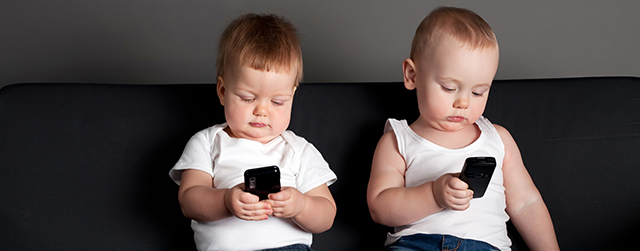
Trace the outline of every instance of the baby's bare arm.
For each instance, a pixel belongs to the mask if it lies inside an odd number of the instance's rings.
[[[505,128],[495,125],[505,145],[505,155],[503,166],[504,182],[507,206],[506,210],[515,226],[531,250],[559,250],[554,228],[549,212],[538,190],[532,180],[524,165],[517,145],[510,134]]]
[[[180,187],[178,195],[180,204],[184,215],[188,218],[201,222],[210,222],[215,221],[236,215],[238,217],[247,220],[261,220],[266,219],[271,212],[270,205],[265,202],[259,202],[257,196],[242,191],[238,186],[231,189],[217,189],[213,188],[213,182],[212,178],[208,173],[197,170],[185,170],[182,174]]]
[[[391,130],[383,135],[378,144],[373,158],[372,167],[367,193],[367,199],[371,216],[375,222],[388,226],[399,226],[409,224],[444,209],[436,202],[433,191],[433,186],[434,182],[428,182],[418,186],[409,188],[405,187],[405,175],[406,166],[405,162],[398,150],[395,135]]]

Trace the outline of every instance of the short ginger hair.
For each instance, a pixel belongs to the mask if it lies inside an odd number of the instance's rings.
[[[453,7],[438,7],[431,12],[420,24],[417,29],[413,40],[410,54],[410,58],[415,61],[419,57],[429,55],[439,44],[445,38],[452,38],[467,45],[471,49],[493,48],[498,49],[498,44],[497,39],[491,27],[478,15],[472,11],[465,9]]]
[[[247,66],[257,70],[270,71],[283,71],[288,72],[292,70],[296,70],[296,86],[302,81],[302,55],[296,29],[290,22],[282,17],[272,14],[259,15],[257,14],[245,14],[231,22],[222,33],[218,49],[218,55],[216,64],[218,77],[222,76],[240,66]]]

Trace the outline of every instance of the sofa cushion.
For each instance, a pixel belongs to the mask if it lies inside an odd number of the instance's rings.
[[[194,250],[190,220],[183,217],[177,199],[177,187],[166,174],[178,159],[188,139],[199,130],[224,121],[223,110],[218,101],[213,84],[140,85],[40,83],[11,85],[0,89],[0,204],[0,250]],[[570,250],[605,249],[615,239],[639,235],[640,186],[636,185],[640,144],[640,78],[607,77],[558,79],[500,80],[494,82],[485,114],[491,121],[509,129],[519,146],[526,166],[543,196],[552,216],[561,248]],[[388,117],[414,121],[418,115],[414,91],[407,91],[401,83],[323,83],[302,85],[296,93],[290,129],[307,139],[318,148],[338,176],[338,181],[330,187],[339,209],[333,228],[324,233],[314,235],[314,250],[382,250],[388,228],[374,223],[370,218],[366,202],[366,191],[373,152]],[[526,250],[516,231],[510,228],[515,250]]]

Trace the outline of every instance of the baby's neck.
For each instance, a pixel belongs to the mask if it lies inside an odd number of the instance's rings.
[[[235,134],[233,132],[229,127],[229,125],[222,130],[231,138],[236,139],[240,139],[244,140],[253,141],[259,143],[263,145],[266,145],[270,143],[280,136],[280,135],[277,136],[272,138],[261,141],[256,139],[252,139],[238,136]]]
[[[410,127],[415,133],[427,140],[439,146],[449,149],[460,149],[470,145],[476,141],[481,135],[481,131],[475,122],[472,126],[468,126],[460,130],[456,131],[446,131],[438,130],[430,126],[423,126],[413,123]]]

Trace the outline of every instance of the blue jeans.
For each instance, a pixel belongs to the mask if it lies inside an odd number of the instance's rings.
[[[260,251],[315,251],[310,247],[309,246],[302,244],[293,244],[295,245],[283,246],[285,247],[274,248],[259,250]]]
[[[487,243],[480,241],[468,239],[464,239],[449,235],[429,234],[416,234],[402,237],[387,248],[388,251],[466,251],[475,250],[498,251],[499,249]]]

